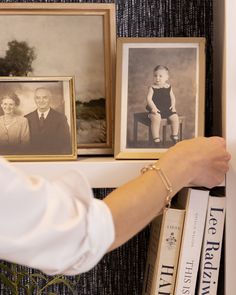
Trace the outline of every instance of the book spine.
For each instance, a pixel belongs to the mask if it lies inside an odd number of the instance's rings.
[[[217,289],[219,272],[222,243],[224,227],[226,204],[226,197],[216,197],[210,196],[206,222],[203,246],[201,257],[200,271],[199,280],[198,295],[202,295],[206,294],[215,295],[217,294]]]
[[[145,273],[143,286],[142,295],[150,295],[151,293],[151,289],[154,272],[155,264],[157,256],[157,251],[160,237],[161,227],[163,216],[164,215],[161,215],[157,217],[152,221],[151,226],[149,242],[147,258]]]
[[[195,290],[198,270],[204,230],[205,225],[208,202],[209,196],[209,191],[200,190],[194,189],[187,189],[187,195],[185,219],[179,260],[175,289],[174,295],[181,295],[185,294],[190,295],[195,295]]]
[[[179,253],[182,234],[183,226],[185,211],[183,210],[174,209],[170,208],[171,209],[167,209],[164,215],[162,227],[161,232],[161,237],[154,271],[154,275],[152,283],[151,295],[160,294],[173,294],[177,269]]]

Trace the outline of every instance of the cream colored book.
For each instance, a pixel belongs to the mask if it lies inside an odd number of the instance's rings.
[[[220,263],[222,244],[225,217],[226,205],[226,198],[222,196],[221,197],[211,196],[210,195],[206,222],[202,252],[201,254],[200,273],[199,278],[198,295],[210,294],[211,295],[216,295],[217,293],[218,280]]]
[[[180,252],[179,257],[179,261],[174,294],[177,295],[181,295],[185,294],[190,295],[194,295],[196,286],[197,275],[198,271],[204,231],[209,197],[209,190],[204,190],[189,188],[184,188],[179,194],[178,199],[178,203],[181,208],[185,207],[186,212],[185,217],[182,239]]]
[[[179,252],[185,211],[178,209],[168,208],[164,210],[163,214],[154,219],[151,226],[150,240],[146,267],[145,278],[143,288],[143,295],[166,294],[173,294],[178,261]]]

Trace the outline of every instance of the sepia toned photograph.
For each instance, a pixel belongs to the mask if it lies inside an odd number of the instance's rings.
[[[77,158],[76,132],[75,111],[75,103],[73,93],[73,81],[72,77],[29,78],[29,77],[6,77],[0,79],[0,153],[5,156],[10,160],[20,161],[41,160],[71,160]]]
[[[117,63],[116,119],[115,140],[115,158],[159,158],[166,150],[180,141],[204,135],[205,73],[205,38],[118,38]]]
[[[0,76],[48,76],[73,76],[75,84],[77,145],[79,154],[103,154],[112,152],[112,100],[114,89],[113,83],[114,73],[115,45],[115,4],[49,3],[0,3],[0,10],[1,41],[0,56]]]

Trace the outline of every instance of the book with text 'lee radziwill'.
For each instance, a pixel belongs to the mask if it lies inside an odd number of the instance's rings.
[[[181,210],[170,208],[165,208],[162,214],[157,217],[152,221],[151,228],[147,261],[146,266],[145,277],[143,287],[143,295],[166,294],[173,294],[180,246],[185,210]]]
[[[180,250],[179,256],[179,260],[174,293],[176,295],[194,295],[195,291],[201,251],[207,211],[209,196],[209,190],[202,190],[198,188],[183,188],[180,192],[177,198],[177,206],[184,207],[186,208],[181,245]]]
[[[219,273],[221,253],[223,236],[225,216],[226,206],[226,199],[224,196],[218,197],[214,196],[210,196],[209,201],[206,222],[204,235],[203,246],[201,256],[200,270],[199,277],[198,295],[217,295],[217,289]]]

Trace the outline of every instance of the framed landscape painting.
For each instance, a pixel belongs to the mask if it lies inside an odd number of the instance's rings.
[[[73,160],[77,159],[76,129],[75,112],[75,106],[73,82],[73,77],[0,77],[0,153],[11,161],[34,161],[67,160]]]
[[[204,135],[205,82],[205,38],[118,38],[117,45],[116,105],[115,138],[115,155],[116,159],[157,159],[170,147],[182,140]]]
[[[0,76],[73,76],[75,83],[77,146],[79,154],[112,154],[112,119],[114,83],[115,42],[116,38],[115,29],[115,4],[73,3],[0,3],[0,23],[1,29],[0,40],[1,44],[0,67]]]

